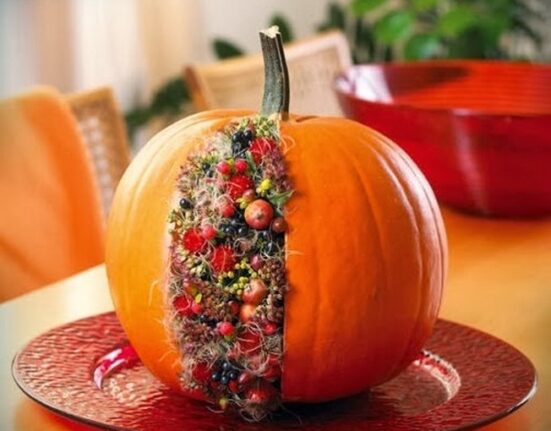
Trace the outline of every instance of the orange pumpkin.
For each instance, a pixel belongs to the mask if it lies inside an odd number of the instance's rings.
[[[375,131],[347,119],[292,116],[286,118],[286,83],[279,89],[272,78],[285,76],[284,64],[274,55],[269,59],[263,112],[280,111],[279,124],[281,139],[286,144],[285,163],[295,192],[286,205],[286,270],[290,291],[285,297],[281,397],[283,401],[318,402],[351,395],[392,378],[415,358],[429,335],[437,317],[446,270],[446,240],[440,213],[431,189],[415,165],[396,145]],[[167,217],[174,203],[175,179],[191,153],[201,148],[205,138],[253,112],[220,110],[200,113],[178,122],[156,135],[136,157],[120,182],[111,211],[108,229],[107,266],[112,296],[118,316],[130,340],[143,362],[158,378],[175,388],[180,388],[181,355],[168,330],[164,280],[167,272],[169,239]],[[282,53],[280,38],[264,35],[264,54]]]

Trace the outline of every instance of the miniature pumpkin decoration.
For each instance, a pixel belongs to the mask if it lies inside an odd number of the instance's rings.
[[[107,270],[113,299],[119,319],[143,363],[161,380],[195,398],[218,402],[223,407],[233,404],[255,420],[285,401],[320,402],[350,395],[388,380],[405,368],[417,356],[437,317],[446,269],[446,242],[440,212],[428,184],[411,160],[393,143],[375,131],[347,119],[288,116],[289,86],[280,35],[272,29],[260,33],[266,68],[265,91],[261,113],[225,110],[203,112],[173,124],[153,138],[134,160],[123,177],[115,196],[108,225]]]

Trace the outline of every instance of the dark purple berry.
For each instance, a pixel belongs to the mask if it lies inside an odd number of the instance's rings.
[[[220,382],[221,384],[226,385],[229,381],[229,377],[227,375],[223,375],[222,377],[221,375]]]
[[[245,138],[243,131],[239,130],[232,135],[232,143],[240,143],[244,142],[244,138]]]
[[[237,235],[242,236],[246,236],[249,230],[247,226],[241,225],[237,230]]]
[[[207,325],[212,328],[216,327],[218,323],[216,319],[210,319],[207,321]]]
[[[230,363],[226,361],[224,361],[222,365],[222,369],[225,371],[230,370],[232,367]]]
[[[235,370],[231,370],[228,375],[230,380],[235,380],[237,379],[239,374],[237,370],[233,369]]]
[[[276,253],[278,248],[275,242],[270,241],[265,244],[262,250],[267,254],[271,255]]]
[[[208,163],[204,163],[206,162],[202,163],[201,168],[203,172],[204,173],[206,174],[210,172],[211,165]]]
[[[223,234],[232,236],[236,234],[237,230],[236,226],[233,224],[227,224],[223,223],[225,224],[220,225],[220,230]]]
[[[183,198],[182,198],[179,203],[181,208],[186,209],[190,209],[193,207],[192,203],[189,199]]]
[[[244,214],[240,211],[236,211],[234,215],[233,214],[233,219],[238,222],[243,222],[245,221]]]
[[[220,371],[216,371],[218,372],[213,373],[211,377],[212,380],[215,381],[220,381],[222,376],[221,372]]]
[[[246,129],[243,133],[243,139],[245,143],[250,144],[250,143],[254,138],[254,134],[253,130],[249,129]]]

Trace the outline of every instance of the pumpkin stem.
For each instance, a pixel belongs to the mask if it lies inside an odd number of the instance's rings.
[[[282,120],[287,120],[289,111],[289,96],[290,92],[288,71],[284,53],[281,35],[277,26],[273,26],[268,29],[260,32],[260,38],[264,64],[265,76],[264,91],[260,113],[265,116],[270,116],[274,114],[279,114]]]

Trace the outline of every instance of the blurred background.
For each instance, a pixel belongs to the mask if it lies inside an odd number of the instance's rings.
[[[264,81],[258,31],[275,23],[281,31],[291,78],[291,112],[342,115],[361,122],[387,135],[409,154],[425,174],[441,205],[449,241],[450,270],[441,316],[489,332],[518,347],[535,363],[539,377],[539,397],[512,417],[514,422],[485,430],[551,430],[549,403],[551,392],[551,247],[551,0],[0,0],[0,303],[0,339],[0,378],[9,394],[1,396],[0,429],[55,429],[28,404],[20,404],[23,396],[12,381],[9,370],[13,355],[29,340],[53,326],[112,309],[103,262],[106,224],[117,183],[138,149],[160,128],[195,111],[223,107],[258,107]],[[481,61],[434,62],[432,60],[476,59]]]
[[[0,0],[0,98],[16,94],[36,84],[48,84],[67,94],[108,84],[114,89],[116,97],[126,115],[126,124],[133,141],[142,141],[148,137],[135,132],[159,118],[169,121],[192,111],[189,93],[182,77],[183,66],[192,63],[202,63],[259,51],[257,31],[271,24],[280,24],[285,40],[300,39],[330,28],[338,28],[346,32],[354,62],[410,60],[433,58],[504,58],[544,62],[551,59],[551,2],[546,0],[342,0],[337,2],[325,0],[242,0],[235,2],[215,0]]]

